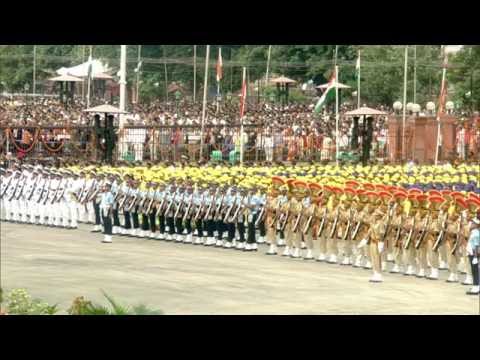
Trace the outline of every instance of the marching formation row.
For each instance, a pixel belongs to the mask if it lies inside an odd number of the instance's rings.
[[[478,293],[478,274],[472,273],[471,264],[474,251],[468,240],[470,232],[480,223],[480,198],[473,193],[466,194],[449,190],[423,192],[417,189],[406,190],[399,187],[368,184],[347,181],[344,188],[277,177],[271,179],[272,185],[267,193],[252,183],[247,187],[209,185],[171,179],[167,181],[141,181],[128,174],[123,176],[114,172],[100,173],[96,172],[45,169],[26,165],[4,170],[1,175],[2,220],[75,229],[80,221],[95,223],[93,231],[104,231],[104,242],[112,242],[112,235],[134,236],[257,252],[259,244],[266,242],[269,246],[268,255],[279,255],[373,269],[372,282],[381,282],[384,271],[434,280],[439,279],[439,270],[449,270],[448,282],[459,282],[459,274],[466,273],[463,284],[473,285],[476,276],[476,283],[469,293]]]

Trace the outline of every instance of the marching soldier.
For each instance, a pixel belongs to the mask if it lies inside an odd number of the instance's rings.
[[[194,207],[194,203],[196,195],[195,196],[193,188],[191,185],[187,185],[186,194],[184,200],[183,215],[181,216],[182,222],[184,225],[186,233],[183,240],[184,243],[193,243],[192,215]]]
[[[167,241],[173,241],[175,232],[174,215],[175,210],[174,205],[175,200],[176,196],[176,183],[171,182],[169,186],[166,191],[166,199],[165,197],[166,204],[166,208],[164,214],[166,221],[166,231],[169,233],[165,236]]]
[[[317,194],[316,193],[320,187],[316,184],[309,184],[307,190],[307,197],[302,201],[303,211],[303,216],[301,220],[300,228],[301,234],[303,241],[306,245],[306,253],[303,257],[304,260],[313,260],[313,239],[312,226],[314,215],[316,211]]]
[[[136,237],[141,237],[141,231],[139,217],[139,204],[141,200],[142,193],[140,189],[140,181],[134,179],[131,183],[131,191],[130,195],[131,199],[130,203],[128,205],[128,211],[131,217],[132,223],[132,228],[129,235]]]
[[[285,230],[286,224],[288,220],[289,215],[288,211],[289,205],[289,198],[288,193],[289,189],[287,185],[283,184],[279,189],[279,194],[276,200],[275,208],[276,210],[276,219],[275,223],[276,229],[276,240],[278,246],[286,246],[285,235]],[[284,252],[285,256],[289,256],[289,249]]]
[[[329,186],[325,185],[323,188],[322,196],[318,198],[318,205],[316,210],[314,214],[316,222],[314,228],[315,236],[315,240],[318,245],[318,250],[319,254],[317,260],[315,261],[322,262],[327,260],[327,236],[325,235],[328,221],[328,216],[331,211],[333,211],[333,200],[329,200],[332,196],[332,192]]]
[[[159,225],[158,230],[159,230],[156,239],[161,240],[165,240],[165,216],[164,212],[166,205],[166,187],[164,183],[159,183],[158,187],[155,192],[154,196],[155,200],[154,204],[154,210],[155,218],[158,218],[158,223]]]
[[[140,198],[139,202],[138,211],[139,215],[141,215],[141,229],[139,232],[139,237],[144,238],[149,236],[150,231],[149,216],[146,212],[146,207],[149,200],[149,195],[152,191],[152,185],[150,181],[145,181],[147,182],[142,183],[139,189],[139,194],[138,192]]]
[[[329,256],[327,262],[331,264],[336,264],[338,260],[338,224],[340,216],[340,206],[341,198],[343,194],[343,190],[337,187],[332,187],[332,194],[329,200],[331,203],[329,207],[329,211],[327,216],[328,224],[325,235],[326,237],[327,253]]]
[[[403,259],[402,240],[405,235],[403,228],[403,224],[406,218],[405,211],[405,204],[407,197],[406,193],[402,192],[397,192],[393,194],[396,204],[396,205],[391,222],[391,228],[390,237],[388,241],[392,243],[393,252],[392,253],[393,257],[394,265],[390,273],[394,273],[394,274],[402,272],[403,266]]]
[[[352,258],[352,244],[350,238],[352,230],[353,225],[354,213],[356,207],[355,204],[356,191],[351,188],[344,188],[344,194],[340,203],[339,224],[339,230],[337,234],[341,237],[336,239],[342,244],[343,252],[343,259],[340,265],[351,265],[352,263],[351,256]]]
[[[183,217],[185,208],[185,199],[186,193],[184,184],[179,184],[178,191],[174,199],[175,210],[174,217],[174,240],[178,242],[183,242],[184,238],[183,231],[184,231],[183,222]]]
[[[217,192],[221,192],[219,187],[217,191],[213,186],[208,189],[208,194],[205,198],[203,207],[205,208],[204,212],[200,212],[199,217],[203,217],[204,221],[205,228],[207,232],[207,239],[204,246],[214,246],[216,242],[215,239],[215,234],[214,234],[216,226],[214,219],[218,198],[217,197]]]
[[[276,207],[277,203],[277,199],[278,189],[272,184],[269,192],[266,197],[266,201],[264,206],[265,210],[264,222],[266,229],[266,242],[270,245],[266,255],[277,255],[276,230],[276,222],[278,218],[277,209]]]
[[[260,207],[264,206],[262,197],[258,196],[258,188],[253,184],[244,202],[245,210],[244,217],[247,223],[247,243],[245,247],[245,251],[257,251],[258,247],[256,237],[256,231],[257,223],[260,224],[263,220],[258,218],[260,214]],[[262,234],[259,239],[263,239]]]
[[[421,219],[421,215],[417,215],[418,205],[415,194],[408,194],[407,199],[408,199],[405,208],[405,213],[404,232],[405,234],[403,244],[404,258],[406,262],[406,269],[404,275],[407,276],[411,276],[415,274],[416,267],[416,263],[415,250],[412,242],[416,232],[416,226],[417,222]]]
[[[428,265],[427,258],[427,250],[425,244],[425,238],[431,223],[431,216],[430,212],[428,208],[428,196],[423,194],[416,195],[416,199],[419,205],[419,210],[417,213],[416,232],[416,236],[412,245],[413,245],[416,252],[418,269],[416,276],[420,278],[425,278]]]
[[[94,227],[91,232],[102,232],[101,213],[100,208],[101,196],[101,192],[105,183],[103,174],[100,173],[95,176],[96,178],[93,189],[92,193],[88,196],[87,203],[91,203],[94,211],[95,223]]]
[[[104,231],[104,239],[101,241],[104,243],[112,243],[112,212],[114,197],[111,191],[111,183],[105,182],[102,186],[101,194],[100,207]]]
[[[367,236],[370,242],[369,246],[370,254],[370,258],[372,263],[373,273],[372,277],[370,278],[370,282],[382,282],[383,280],[381,272],[382,270],[381,258],[380,253],[383,251],[384,247],[383,237],[386,231],[386,224],[384,219],[386,215],[381,208],[377,208],[373,214],[373,219],[374,221],[370,227]]]

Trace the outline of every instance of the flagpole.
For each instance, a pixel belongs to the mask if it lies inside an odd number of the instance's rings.
[[[336,103],[335,107],[336,119],[336,163],[338,166],[339,152],[339,101],[339,96],[338,81],[339,83],[338,74],[338,67],[339,66],[335,65],[335,89]]]
[[[33,48],[33,85],[32,87],[33,95],[37,94],[36,93],[36,45],[34,45]],[[35,97],[34,95],[33,98],[33,102],[35,102]]]
[[[135,102],[138,103],[139,101],[139,92],[140,74],[140,70],[141,52],[141,45],[138,45],[138,52],[137,67],[136,86],[136,91]]]
[[[244,124],[243,120],[244,116],[244,108],[246,101],[246,93],[247,92],[243,93],[243,87],[246,82],[246,67],[243,67],[243,71],[242,92],[242,96],[244,96],[242,100],[243,105],[242,108],[240,122],[241,127],[240,128],[240,166],[243,167],[244,153],[243,138],[244,128]]]
[[[405,48],[404,70],[404,78],[403,105],[403,109],[402,130],[402,159],[405,160],[405,154],[406,156],[405,147],[405,138],[406,116],[406,107],[407,85],[407,78],[408,56],[408,44]]]
[[[204,137],[204,127],[205,119],[206,105],[207,97],[208,75],[209,55],[210,49],[210,45],[207,45],[206,52],[205,70],[203,96],[202,114],[201,123],[200,146],[200,159],[201,161],[203,157]]]
[[[361,81],[360,83],[361,71],[361,50],[359,50],[358,55],[358,70],[357,89],[357,108],[360,108],[360,87]]]
[[[436,146],[435,161],[435,165],[437,165],[438,161],[439,153],[441,129],[440,116],[443,111],[443,104],[442,106],[443,99],[443,95],[445,91],[446,69],[447,55],[445,51],[445,48],[443,46],[444,56],[444,61],[442,75],[441,91],[440,96],[440,101],[437,113],[437,137]]]
[[[414,70],[413,79],[414,77],[413,90],[413,103],[416,104],[416,84],[417,80],[416,73],[416,45],[414,45],[414,67],[413,72]]]
[[[269,76],[270,64],[271,55],[272,45],[269,45],[268,52],[267,62],[266,75],[266,84],[265,89],[267,88],[269,80]]]
[[[91,80],[91,75],[90,70],[88,75],[87,82],[87,108],[90,108],[90,98]],[[89,70],[92,65],[92,50],[93,46],[91,45],[90,44],[89,51]]]
[[[197,47],[198,46],[194,45],[194,66],[193,83],[193,102],[195,105],[196,101],[196,51]]]
[[[218,76],[218,68],[216,69],[217,75],[217,89],[216,108],[216,113],[220,112],[219,111],[220,101],[219,103],[220,89],[220,80],[221,80]],[[218,52],[219,55],[217,61],[217,68],[218,66],[222,66],[224,65],[220,64],[221,56],[221,47],[219,47]]]
[[[86,100],[85,99],[85,85],[83,80],[82,82],[82,101]],[[82,64],[85,60],[85,45],[83,45],[82,54]]]

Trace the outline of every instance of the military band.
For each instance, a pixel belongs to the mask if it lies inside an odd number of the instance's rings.
[[[104,242],[112,242],[112,235],[145,238],[244,251],[258,251],[258,245],[266,242],[268,246],[267,254],[364,268],[372,270],[371,282],[382,282],[384,271],[437,281],[441,270],[448,270],[448,283],[472,284],[472,272],[469,265],[467,242],[472,222],[480,208],[480,197],[473,193],[416,189],[348,181],[342,187],[273,176],[268,190],[263,184],[245,183],[238,185],[192,179],[149,177],[136,177],[116,171],[80,171],[16,165],[0,171],[1,182],[0,191],[2,220],[70,229],[76,229],[79,222],[94,224],[93,232],[104,232]]]

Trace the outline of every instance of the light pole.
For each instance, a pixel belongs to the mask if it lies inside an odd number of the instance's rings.
[[[34,96],[36,92],[36,45],[34,45],[33,48],[33,85],[32,90]],[[34,98],[35,100],[35,97]]]
[[[407,90],[407,79],[408,57],[408,44],[405,48],[404,70],[404,79],[403,100],[403,107],[402,128],[402,159],[405,160],[405,137],[406,117],[406,112],[407,108],[406,104]]]

